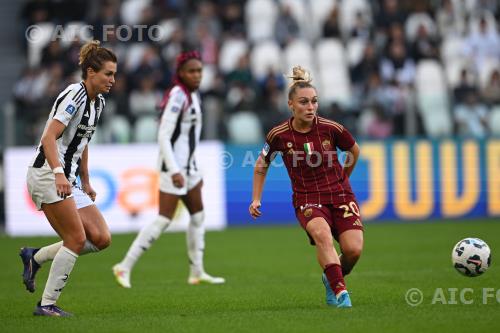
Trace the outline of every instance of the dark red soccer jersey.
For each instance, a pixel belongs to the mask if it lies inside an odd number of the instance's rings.
[[[266,143],[261,154],[267,164],[271,163],[277,153],[281,154],[291,180],[293,192],[293,204],[295,208],[308,204],[336,204],[355,199],[348,178],[344,173],[337,155],[337,147],[344,151],[349,150],[355,143],[354,138],[343,126],[333,121],[320,117],[316,117],[311,130],[305,134],[292,129],[292,119],[273,128],[266,137]]]

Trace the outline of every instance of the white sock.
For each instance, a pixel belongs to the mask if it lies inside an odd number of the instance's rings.
[[[62,246],[54,258],[51,267],[45,288],[42,297],[41,306],[55,304],[67,282],[69,275],[71,272],[78,257],[78,255],[66,247]]]
[[[53,260],[58,251],[62,247],[63,241],[61,241],[56,243],[40,248],[34,256],[35,261],[40,265],[41,265],[47,261]],[[90,253],[97,252],[101,251],[93,243],[86,239],[85,245],[79,255],[84,255]]]
[[[201,211],[192,215],[190,221],[186,235],[188,255],[190,264],[190,276],[199,277],[204,271],[203,263],[203,259],[205,243],[204,237],[205,233],[204,220],[204,211]]]
[[[120,264],[123,268],[130,271],[143,253],[150,248],[153,243],[158,239],[163,231],[167,228],[171,221],[171,220],[164,216],[160,215],[153,222],[143,227],[135,239],[122,262]]]
[[[34,256],[34,260],[40,265],[41,265],[47,261],[52,260],[53,260],[56,255],[63,244],[63,241],[61,241],[56,243],[43,247],[38,250]]]

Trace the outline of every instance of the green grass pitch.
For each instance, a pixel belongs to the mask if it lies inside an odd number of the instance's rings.
[[[132,276],[133,289],[128,290],[117,287],[111,272],[112,265],[120,260],[135,235],[115,235],[112,246],[104,252],[80,257],[58,304],[65,310],[75,313],[74,318],[37,318],[31,313],[42,292],[49,268],[46,263],[37,277],[37,290],[33,295],[27,292],[21,282],[21,262],[18,256],[19,247],[26,245],[41,246],[57,239],[53,238],[10,238],[0,235],[0,332],[9,332],[298,332],[500,332],[500,265],[496,260],[500,255],[500,223],[494,221],[470,220],[399,223],[366,223],[365,250],[361,260],[346,281],[352,295],[353,309],[328,308],[324,303],[324,290],[321,280],[321,271],[316,262],[314,249],[299,226],[232,228],[222,232],[207,232],[206,267],[209,273],[226,277],[228,284],[221,286],[189,286],[186,282],[188,268],[184,233],[165,234],[139,262]],[[492,247],[492,266],[483,276],[472,278],[461,276],[452,268],[450,257],[453,245],[464,237],[480,237]],[[404,299],[409,288],[419,288],[424,296],[422,304],[412,307]],[[483,305],[483,288],[492,288],[499,299],[489,297]],[[465,288],[472,289],[466,295],[466,301],[473,304],[462,304],[458,293]],[[457,288],[456,300],[458,304],[453,304],[452,293],[447,288]],[[435,298],[436,288],[443,288],[440,297]]]

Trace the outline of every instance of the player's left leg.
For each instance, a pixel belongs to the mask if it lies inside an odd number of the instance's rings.
[[[225,283],[225,279],[221,277],[215,277],[206,273],[204,269],[203,259],[205,243],[205,237],[204,214],[201,188],[202,190],[203,182],[201,179],[194,187],[188,190],[187,194],[181,197],[182,200],[190,214],[190,220],[186,236],[188,255],[190,263],[190,274],[188,279],[188,283],[194,285],[202,283],[217,284],[221,284]]]
[[[363,248],[364,240],[363,235],[363,231],[358,229],[351,229],[343,232],[339,235],[339,243],[341,250],[342,254],[340,258],[342,268],[343,276],[345,276],[351,272],[354,266],[360,258]]]

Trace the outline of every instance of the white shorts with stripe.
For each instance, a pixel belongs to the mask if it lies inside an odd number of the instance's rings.
[[[27,184],[29,193],[38,210],[41,210],[42,203],[49,204],[65,200],[57,194],[55,183],[55,176],[46,161],[45,164],[40,168],[29,167],[27,175]],[[81,209],[94,203],[86,193],[77,185],[72,185],[72,194],[66,198],[73,198],[75,201],[77,209]]]
[[[190,171],[189,176],[185,171],[181,171],[181,173],[184,178],[184,185],[181,189],[173,185],[172,178],[172,172],[160,172],[160,191],[164,193],[174,194],[180,196],[186,195],[188,191],[192,190],[202,179],[202,175],[200,171]]]

